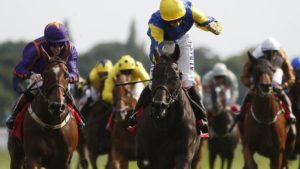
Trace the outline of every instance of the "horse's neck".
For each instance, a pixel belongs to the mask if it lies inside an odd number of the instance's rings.
[[[254,112],[258,112],[255,114],[259,115],[263,115],[270,116],[270,115],[274,116],[280,108],[278,101],[275,95],[273,94],[272,94],[267,97],[261,97],[257,95],[254,96],[252,100],[252,109]],[[263,113],[266,112],[271,112],[270,114],[268,113]]]

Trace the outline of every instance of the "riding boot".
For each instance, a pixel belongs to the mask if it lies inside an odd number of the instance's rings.
[[[195,115],[196,119],[197,127],[197,131],[198,133],[202,132],[204,135],[208,133],[208,122],[206,114],[206,110],[201,100],[201,98],[195,87],[195,85],[187,90],[190,98],[190,103]]]
[[[28,93],[21,94],[18,98],[12,109],[12,113],[8,118],[6,121],[6,125],[9,130],[10,128],[10,130],[14,128],[14,123],[16,118],[18,114],[23,108],[27,103],[33,99],[33,94],[32,94],[28,92]]]
[[[292,111],[291,101],[290,100],[287,95],[286,95],[284,91],[280,92],[278,95],[279,99],[283,101],[286,106],[287,106],[288,110],[288,111],[284,113],[286,113],[287,123],[287,124],[291,125],[289,124],[296,124],[297,121],[295,116]]]
[[[66,92],[67,96],[67,103],[71,103],[72,106],[76,111],[80,117],[81,120],[80,121],[78,124],[80,128],[83,128],[85,125],[85,119],[84,117],[80,112],[77,106],[76,105],[75,100],[71,93],[68,91]]]
[[[242,106],[241,107],[240,112],[239,114],[235,114],[235,120],[239,121],[243,121],[244,118],[247,110],[245,109],[249,106],[247,106],[250,102],[252,97],[250,93],[251,92],[247,92],[242,102]]]
[[[133,127],[134,126],[137,124],[138,120],[141,116],[143,112],[145,107],[151,102],[151,91],[149,87],[150,86],[146,86],[143,90],[135,107],[134,113],[129,117],[129,125]]]

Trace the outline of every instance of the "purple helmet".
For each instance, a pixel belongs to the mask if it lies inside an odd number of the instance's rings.
[[[50,23],[45,27],[44,34],[44,36],[47,41],[51,43],[57,43],[64,42],[68,41],[68,35],[67,30],[65,26],[58,22],[55,21]]]

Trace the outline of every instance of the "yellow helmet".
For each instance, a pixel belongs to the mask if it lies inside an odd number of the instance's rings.
[[[107,59],[104,59],[102,60],[97,64],[96,69],[98,73],[101,72],[107,72],[111,70],[113,66],[111,61]]]
[[[118,66],[119,70],[123,70],[134,69],[136,68],[136,63],[134,59],[129,55],[123,55],[118,62]]]
[[[184,5],[182,1],[180,0],[161,0],[160,7],[160,13],[163,20],[168,21],[173,21],[181,18],[186,14],[186,10]]]

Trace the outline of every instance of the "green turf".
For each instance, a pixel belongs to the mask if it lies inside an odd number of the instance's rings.
[[[241,152],[241,148],[240,146],[236,149],[235,154],[235,156],[232,169],[241,169],[244,161]],[[8,154],[7,151],[0,151],[0,169],[8,169],[9,167],[9,163],[10,159]],[[269,161],[268,159],[258,155],[255,155],[256,162],[258,163],[259,169],[268,169],[269,167]],[[107,158],[105,157],[107,156],[100,156],[100,158],[98,158],[97,162],[99,169],[103,169]],[[208,169],[208,155],[206,150],[205,155],[203,162],[201,163],[202,169]],[[289,164],[289,168],[292,169],[297,169],[298,164],[298,160],[296,161],[290,161]],[[75,164],[78,158],[77,153],[75,153],[73,158],[72,160],[71,169],[76,169]],[[137,169],[136,163],[135,162],[131,162],[130,165],[130,169]],[[220,168],[220,159],[218,158],[216,162],[216,164],[215,168],[218,169]]]

